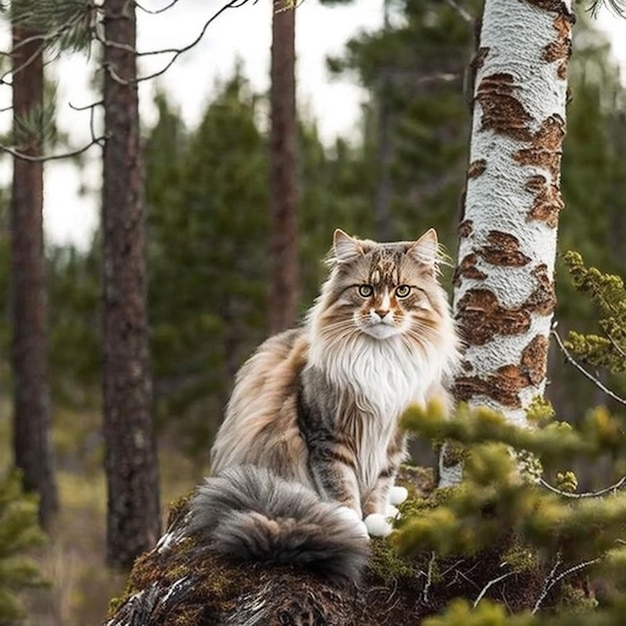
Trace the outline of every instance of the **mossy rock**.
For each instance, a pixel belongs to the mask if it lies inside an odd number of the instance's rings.
[[[463,597],[473,602],[487,585],[484,597],[504,601],[513,612],[531,608],[539,595],[546,576],[542,567],[521,567],[499,582],[492,582],[501,575],[505,555],[511,555],[512,545],[498,546],[471,557],[463,556],[441,559],[431,553],[417,555],[409,559],[396,554],[391,541],[372,538],[370,565],[359,585],[332,582],[313,572],[289,566],[238,562],[213,552],[197,538],[185,534],[188,499],[182,499],[172,508],[168,529],[155,548],[138,559],[130,575],[124,596],[112,603],[106,626],[228,626],[247,625],[280,626],[302,624],[314,626],[379,626],[383,624],[415,626],[428,616],[438,613],[454,598]],[[408,488],[410,496],[403,508],[406,516],[415,508],[433,507],[446,495],[435,489],[432,471],[421,468],[402,467],[398,482]]]

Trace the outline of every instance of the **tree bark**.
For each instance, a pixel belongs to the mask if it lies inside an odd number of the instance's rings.
[[[298,186],[297,136],[295,93],[295,8],[285,8],[285,0],[273,0],[271,62],[270,113],[271,120],[270,141],[270,209],[271,215],[270,248],[271,271],[269,291],[269,333],[276,333],[293,326],[297,318],[299,294],[298,249],[298,231],[297,220]]]
[[[135,46],[136,40],[136,21],[134,3],[123,0],[107,0],[104,5],[104,30],[106,42],[104,49],[104,95],[106,142],[104,149],[103,208],[102,218],[103,246],[104,417],[105,465],[108,488],[107,532],[107,561],[112,566],[129,567],[137,555],[153,546],[160,531],[159,484],[156,445],[152,414],[152,389],[149,352],[142,159],[140,145]]]
[[[461,370],[455,381],[455,396],[471,405],[485,405],[504,413],[513,422],[525,425],[525,410],[534,397],[544,394],[550,326],[556,301],[553,279],[559,213],[563,206],[560,190],[561,145],[564,136],[568,60],[571,46],[572,2],[557,0],[486,0],[479,47],[474,63],[476,74],[471,145],[464,210],[459,227],[459,253],[455,278],[454,307],[457,323],[467,348]],[[442,482],[455,481],[454,468],[442,468]]]
[[[47,529],[59,505],[54,473],[54,456],[50,438],[51,417],[48,352],[48,321],[46,273],[43,228],[43,163],[15,158],[12,185],[11,208],[12,308],[12,361],[14,377],[14,424],[13,447],[16,466],[22,470],[24,488],[39,495],[39,516],[43,527]],[[39,129],[31,127],[36,116],[43,108],[44,80],[41,41],[34,39],[28,43],[23,42],[39,34],[28,27],[13,26],[13,104],[15,145],[20,152],[31,157],[42,156],[43,140]],[[20,122],[31,115],[28,125]]]
[[[376,229],[376,236],[379,241],[391,241],[391,207],[392,191],[391,170],[393,162],[392,127],[392,112],[390,102],[390,93],[391,83],[389,75],[390,69],[383,66],[380,71],[379,86],[377,96],[377,143],[378,177],[374,202],[374,213]],[[389,29],[389,0],[384,0],[383,7],[383,32],[387,33]]]

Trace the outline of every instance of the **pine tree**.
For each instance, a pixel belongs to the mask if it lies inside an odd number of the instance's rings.
[[[284,330],[296,323],[299,297],[297,208],[298,204],[298,165],[295,74],[295,22],[296,10],[283,0],[273,0],[272,29],[270,102],[270,197],[271,231],[269,249],[272,270],[270,276],[268,303],[269,309],[269,329],[271,334]]]
[[[267,178],[268,170],[267,139],[257,126],[257,96],[251,93],[246,81],[238,73],[219,88],[214,100],[209,103],[198,128],[186,129],[165,101],[160,101],[160,119],[147,140],[147,183],[149,246],[150,310],[152,325],[156,401],[160,421],[166,429],[175,428],[177,440],[184,442],[189,452],[205,458],[210,434],[217,428],[233,377],[240,364],[267,333],[267,283],[270,269],[267,257],[269,214],[261,209],[268,204]]]
[[[103,7],[104,47],[103,51],[105,128],[107,135],[103,156],[102,234],[103,248],[104,432],[106,448],[105,462],[108,490],[107,531],[107,560],[110,565],[128,568],[137,556],[155,542],[160,530],[159,485],[156,447],[152,411],[152,386],[148,332],[142,156],[140,144],[135,44],[136,40],[135,6],[124,0],[108,0]]]
[[[50,438],[51,414],[48,363],[48,321],[46,271],[43,235],[43,164],[41,160],[47,112],[44,107],[43,43],[41,30],[29,18],[28,3],[14,2],[12,8],[13,46],[13,136],[19,155],[14,157],[11,203],[11,241],[12,307],[13,336],[11,353],[14,377],[14,437],[13,446],[16,466],[22,469],[25,488],[39,494],[41,523],[48,528],[59,505],[54,472],[54,455]]]
[[[465,71],[471,52],[473,24],[449,2],[386,1],[387,24],[380,30],[360,35],[349,42],[345,56],[329,59],[332,72],[356,72],[360,83],[368,90],[369,98],[363,122],[363,159],[369,167],[361,192],[375,209],[377,225],[374,235],[383,239],[407,238],[432,226],[436,227],[443,243],[452,251],[455,240],[454,210],[462,184],[467,148],[468,108],[462,97]],[[481,2],[469,2],[465,10],[478,16]]]

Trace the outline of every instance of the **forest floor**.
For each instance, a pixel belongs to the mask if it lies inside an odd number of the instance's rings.
[[[48,544],[34,555],[49,586],[43,589],[29,590],[24,597],[28,613],[28,626],[99,626],[105,618],[111,598],[121,594],[128,574],[114,571],[105,566],[106,488],[102,459],[102,442],[99,433],[99,416],[85,412],[80,415],[74,414],[61,416],[55,423],[54,441],[57,454],[57,483],[59,491],[60,511],[51,530]],[[179,446],[167,440],[160,445],[161,496],[163,525],[167,517],[170,502],[189,492],[207,471],[184,456]],[[12,456],[9,418],[3,410],[0,417],[0,470],[4,471]]]

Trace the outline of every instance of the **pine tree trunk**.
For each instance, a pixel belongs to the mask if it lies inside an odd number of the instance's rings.
[[[285,8],[285,0],[273,0],[271,63],[270,113],[271,119],[270,142],[270,202],[271,222],[270,245],[269,331],[275,333],[290,327],[296,322],[299,296],[298,241],[297,213],[298,193],[297,133],[295,97],[295,8]]]
[[[140,146],[135,47],[136,39],[136,20],[133,3],[123,0],[108,0],[104,5],[105,40],[113,45],[104,46],[104,102],[107,139],[104,151],[103,208],[103,257],[104,407],[105,465],[108,487],[107,533],[107,562],[115,567],[129,567],[137,555],[153,546],[160,532],[159,486],[156,444],[152,418],[152,389],[149,354],[142,159]]]
[[[12,310],[13,337],[12,342],[12,361],[14,376],[14,446],[15,464],[22,470],[25,489],[39,493],[40,501],[39,506],[40,520],[44,528],[49,527],[53,515],[58,508],[58,499],[54,471],[54,455],[50,439],[51,415],[48,367],[48,326],[46,274],[43,229],[43,163],[15,158],[14,163],[11,204]],[[31,115],[43,109],[44,82],[41,40],[22,43],[38,34],[29,29],[13,26],[13,66],[16,70],[13,76],[13,102],[15,143],[20,152],[33,157],[42,156],[42,134],[36,129],[25,128],[19,120]]]
[[[377,144],[376,155],[378,163],[378,177],[374,202],[374,213],[376,229],[376,236],[379,241],[390,241],[392,237],[391,218],[391,207],[392,189],[391,172],[393,161],[392,128],[392,120],[393,116],[390,100],[391,96],[390,92],[391,86],[388,67],[384,67],[380,70],[379,85],[377,96]],[[387,33],[390,27],[389,16],[390,9],[389,0],[384,0],[383,7],[383,32]]]
[[[565,110],[572,16],[570,0],[486,0],[479,48],[473,65],[476,69],[472,133],[464,212],[459,228],[459,254],[455,277],[454,308],[458,325],[467,347],[461,371],[455,381],[456,398],[474,405],[486,405],[503,413],[513,422],[525,424],[525,409],[534,397],[543,394],[546,380],[548,340],[555,300],[553,277],[559,213],[563,205],[560,192],[561,145],[565,132]],[[442,482],[449,480],[443,467]]]

